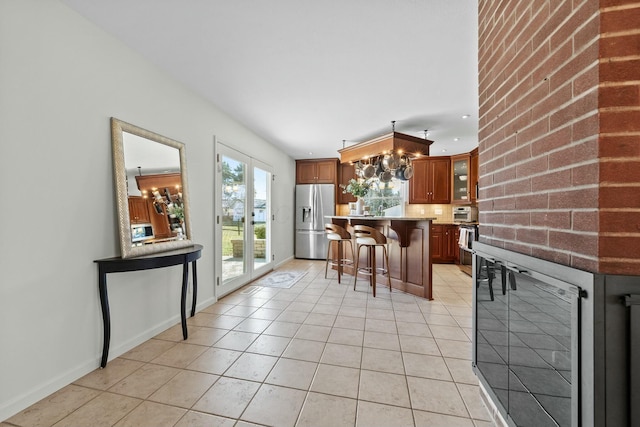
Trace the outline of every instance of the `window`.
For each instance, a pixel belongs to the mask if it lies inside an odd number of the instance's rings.
[[[365,205],[370,207],[370,212],[375,215],[396,216],[404,216],[404,207],[407,200],[408,188],[408,181],[402,181],[395,178],[388,182],[382,182],[376,179],[369,193],[364,197]]]

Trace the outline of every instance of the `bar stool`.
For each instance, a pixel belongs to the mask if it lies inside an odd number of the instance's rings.
[[[337,266],[338,276],[338,283],[340,283],[344,265],[353,265],[353,260],[351,259],[345,258],[343,244],[347,243],[351,249],[351,254],[353,257],[353,248],[351,234],[342,227],[335,224],[325,224],[325,232],[328,240],[328,244],[325,268],[325,278],[327,278],[328,265]],[[337,254],[332,254],[331,249],[333,245],[333,242],[336,242],[337,248]],[[332,256],[337,256],[335,261]]]
[[[389,263],[387,247],[387,238],[380,232],[376,229],[365,225],[354,225],[353,228],[356,239],[355,269],[354,286],[354,291],[356,287],[358,272],[369,276],[370,285],[373,289],[373,296],[376,297],[376,274],[379,270],[383,274],[387,274],[389,290],[391,291],[391,286],[389,269]],[[367,267],[359,267],[359,263],[360,251],[362,247],[367,247]],[[383,264],[382,268],[376,268],[376,247],[383,247]]]

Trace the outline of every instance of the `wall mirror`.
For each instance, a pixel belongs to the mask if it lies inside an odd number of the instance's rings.
[[[193,245],[190,221],[185,148],[184,144],[111,117],[112,142],[121,252],[122,259],[176,249]]]

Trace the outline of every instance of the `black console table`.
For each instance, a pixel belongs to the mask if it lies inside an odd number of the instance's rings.
[[[99,273],[99,279],[98,283],[103,319],[104,334],[101,367],[105,367],[107,363],[110,341],[110,316],[107,289],[107,273],[126,272],[160,268],[183,264],[181,303],[181,317],[183,336],[186,340],[188,336],[186,318],[186,302],[188,279],[188,264],[192,262],[193,286],[193,294],[191,312],[191,317],[194,317],[197,298],[197,279],[196,260],[201,257],[202,245],[197,244],[190,247],[138,257],[125,259],[117,257],[95,260],[98,265]]]

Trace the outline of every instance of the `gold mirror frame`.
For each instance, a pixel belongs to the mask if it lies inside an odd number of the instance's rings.
[[[121,258],[129,258],[177,249],[193,245],[191,228],[187,176],[185,145],[179,142],[112,117],[111,124],[113,158],[119,226],[121,253]],[[133,246],[131,223],[129,208],[129,200],[126,165],[125,160],[123,131],[151,141],[178,149],[180,161],[180,170],[182,190],[182,198],[184,210],[184,224],[186,237],[181,240],[171,240],[137,246]]]

